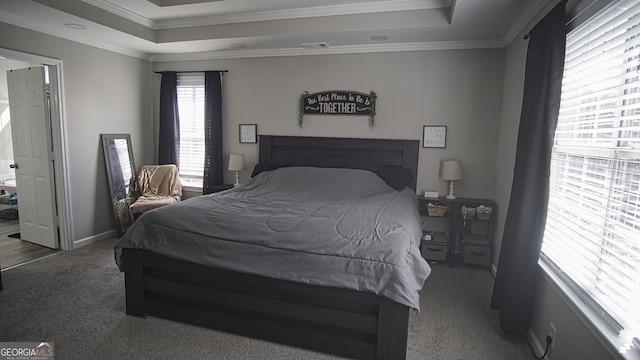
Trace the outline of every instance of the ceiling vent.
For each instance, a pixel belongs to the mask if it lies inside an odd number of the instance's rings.
[[[323,42],[321,43],[311,43],[301,44],[302,47],[306,49],[320,49],[327,48],[331,47],[325,42]]]

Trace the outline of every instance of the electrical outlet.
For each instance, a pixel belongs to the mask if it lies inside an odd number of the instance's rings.
[[[555,344],[556,344],[557,338],[556,339],[557,333],[556,329],[553,323],[550,323],[549,325],[549,329],[548,336],[550,336],[552,340],[551,343],[550,348],[553,349]]]

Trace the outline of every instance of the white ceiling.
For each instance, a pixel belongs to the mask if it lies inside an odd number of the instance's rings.
[[[549,0],[217,0],[0,0],[0,21],[137,57],[157,61],[348,53],[502,47],[507,45]],[[317,49],[305,49],[302,44],[327,43],[329,47]],[[69,28],[66,24],[82,25],[82,30]]]

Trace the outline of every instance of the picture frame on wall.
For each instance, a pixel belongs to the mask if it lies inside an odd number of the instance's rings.
[[[240,124],[239,127],[239,142],[242,143],[257,143],[257,124]]]
[[[446,148],[446,140],[447,126],[430,126],[428,125],[423,127],[423,148]]]

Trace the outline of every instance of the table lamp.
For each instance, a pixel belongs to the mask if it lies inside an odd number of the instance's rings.
[[[445,197],[448,199],[455,199],[454,190],[454,181],[459,180],[463,178],[463,172],[461,162],[460,160],[442,160],[441,163],[440,174],[440,178],[443,180],[449,181],[449,194]]]
[[[245,163],[245,155],[243,154],[231,153],[229,156],[229,161],[228,170],[237,172],[236,173],[235,182],[234,186],[236,187],[240,185],[239,180],[239,172],[240,170],[244,170],[246,168]]]

